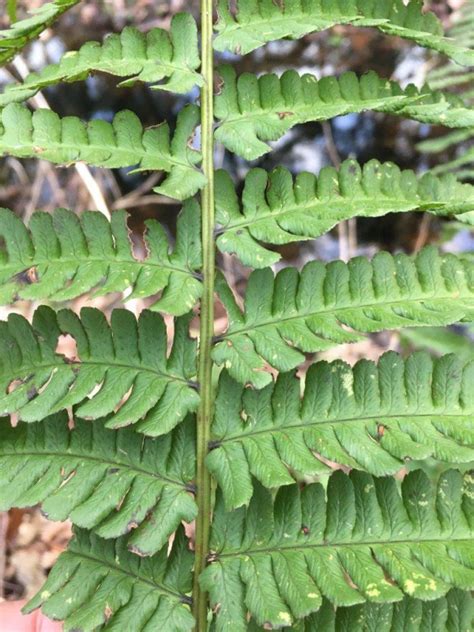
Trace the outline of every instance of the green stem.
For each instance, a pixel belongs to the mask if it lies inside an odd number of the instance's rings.
[[[195,560],[193,598],[197,632],[205,632],[207,628],[207,595],[199,586],[199,576],[205,567],[208,554],[211,516],[211,482],[209,473],[205,465],[205,459],[208,449],[213,406],[212,367],[211,353],[214,324],[214,287],[215,265],[214,220],[214,165],[213,158],[214,148],[213,125],[213,50],[212,46],[213,26],[213,0],[201,0],[201,29],[202,65],[201,70],[204,82],[201,92],[201,128],[203,168],[207,183],[201,194],[202,220],[203,280],[204,289],[201,301],[199,363],[198,375],[200,386],[200,403],[197,418],[197,501],[199,512],[196,521],[195,544]]]

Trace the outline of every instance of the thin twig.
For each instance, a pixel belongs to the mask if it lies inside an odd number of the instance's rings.
[[[338,225],[339,256],[342,261],[347,261],[357,252],[357,222],[356,218],[350,218],[349,220],[341,221]],[[339,169],[341,165],[341,161],[334,139],[330,123],[323,121],[322,126],[328,154],[334,167]]]
[[[432,218],[428,213],[425,213],[422,218],[420,223],[419,228],[418,234],[413,248],[413,252],[416,253],[420,251],[422,247],[426,245],[429,237]]]
[[[158,173],[152,173],[149,177],[130,193],[119,198],[114,201],[113,206],[114,209],[132,206],[137,206],[137,200],[145,198],[144,194],[150,191],[159,180],[162,174]],[[155,196],[155,202],[159,200],[158,195]]]

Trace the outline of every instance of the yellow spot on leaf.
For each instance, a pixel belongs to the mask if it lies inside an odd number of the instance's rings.
[[[287,624],[291,624],[291,617],[289,613],[287,612],[281,611],[283,612],[279,612],[278,617],[281,621]]]

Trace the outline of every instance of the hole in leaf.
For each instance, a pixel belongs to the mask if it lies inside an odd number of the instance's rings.
[[[69,334],[59,335],[56,347],[55,352],[65,357],[66,360],[72,362],[78,362],[78,357],[77,344],[75,339]]]

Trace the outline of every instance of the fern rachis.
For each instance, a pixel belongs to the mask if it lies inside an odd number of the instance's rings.
[[[339,360],[328,362],[312,355],[364,339],[371,333],[410,327],[436,335],[440,327],[474,320],[474,261],[471,253],[448,254],[431,245],[414,254],[379,252],[371,256],[271,270],[281,256],[273,247],[318,238],[346,219],[417,211],[474,224],[474,187],[451,176],[420,175],[390,163],[345,161],[338,170],[326,167],[318,174],[251,168],[241,191],[228,172],[214,169],[215,142],[249,161],[265,154],[294,125],[367,109],[459,129],[442,144],[465,139],[474,121],[468,101],[446,93],[446,73],[438,72],[439,89],[404,87],[371,73],[316,79],[314,75],[237,73],[230,65],[217,70],[214,50],[246,53],[275,39],[300,37],[342,24],[377,28],[382,34],[399,35],[469,66],[474,51],[444,34],[440,22],[417,1],[238,0],[235,13],[221,0],[215,25],[211,0],[201,0],[200,55],[196,25],[190,14],[175,15],[169,27],[144,33],[132,26],[62,57],[59,62],[8,87],[0,97],[0,154],[67,165],[82,160],[93,166],[165,173],[157,192],[182,201],[174,240],[157,220],[146,220],[142,257],[137,255],[124,211],[114,211],[110,220],[96,212],[33,212],[27,225],[9,209],[0,209],[0,303],[44,300],[29,320],[13,312],[0,327],[0,509],[40,504],[48,518],[73,522],[74,538],[25,612],[41,607],[48,617],[65,621],[65,631],[214,632],[276,629],[306,631],[468,632],[472,627],[472,477],[468,469],[474,454],[473,354],[386,353],[375,363],[363,359],[352,367]],[[199,86],[199,104],[187,103],[172,126],[165,123],[146,129],[132,112],[119,112],[112,123],[95,119],[89,123],[42,109],[32,113],[23,102],[48,85],[82,80],[97,71],[120,78],[119,88],[143,81],[158,90],[185,94]],[[78,1],[54,0],[0,34],[0,60],[5,61]],[[108,315],[86,306],[78,314],[64,304],[73,299],[120,293],[123,300],[142,300],[139,317],[119,307]],[[252,267],[242,301],[216,263],[217,248]],[[226,311],[226,329],[215,331],[215,293]],[[75,351],[61,352],[65,336]],[[455,74],[458,82],[472,74],[467,70]]]

